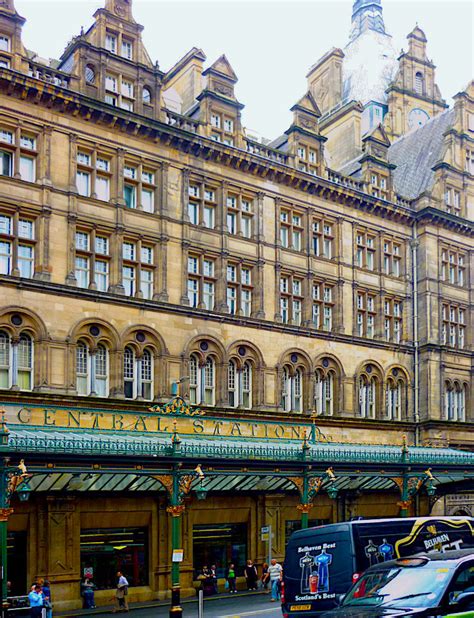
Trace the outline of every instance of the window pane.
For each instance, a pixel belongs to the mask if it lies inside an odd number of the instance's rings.
[[[90,250],[89,249],[89,234],[85,232],[76,232],[75,237],[75,246],[77,250],[86,251]]]
[[[0,234],[2,234],[11,235],[12,231],[12,218],[9,216],[0,214]]]
[[[76,182],[79,195],[86,196],[86,197],[90,196],[90,174],[84,171],[78,170],[76,177]]]
[[[150,212],[151,214],[154,210],[154,192],[151,190],[146,189],[142,189],[142,207],[145,212]]]
[[[32,221],[23,219],[20,219],[18,225],[18,235],[20,238],[33,239],[34,237],[34,226]]]
[[[96,236],[95,241],[95,252],[102,255],[108,255],[108,238],[106,237],[100,236]]]
[[[0,174],[6,176],[12,176],[12,155],[6,152],[0,151]]]
[[[11,254],[12,248],[10,242],[0,241],[0,274],[4,274],[8,275],[11,271]]]
[[[35,179],[35,162],[34,158],[21,156],[20,159],[20,173],[21,179],[26,181],[33,182]]]
[[[142,270],[140,280],[140,288],[142,294],[145,299],[152,299],[153,295],[153,271],[149,270]]]
[[[108,177],[103,177],[98,175],[96,178],[96,187],[95,185],[97,199],[104,201],[109,201],[110,197],[110,185]]]
[[[106,292],[108,289],[108,262],[100,260],[95,260],[95,282],[98,290]]]
[[[83,288],[89,288],[89,259],[84,257],[77,256],[75,260],[75,275],[77,282],[77,286]]]
[[[18,245],[18,266],[20,273],[20,277],[29,278],[33,277],[34,271],[34,251],[32,246],[28,245]]]
[[[126,207],[134,209],[136,208],[136,187],[133,185],[124,184],[124,199]]]

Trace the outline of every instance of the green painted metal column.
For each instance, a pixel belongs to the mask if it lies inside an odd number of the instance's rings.
[[[1,464],[0,475],[0,544],[1,548],[0,552],[1,558],[1,592],[2,606],[1,611],[2,618],[7,616],[8,610],[8,600],[7,602],[8,590],[7,586],[8,578],[8,567],[7,544],[8,518],[11,513],[8,486],[8,476],[7,463],[4,459]]]
[[[181,500],[179,483],[180,479],[176,466],[173,471],[172,493],[170,497],[170,505],[167,510],[171,517],[172,564],[171,565],[171,605],[169,614],[170,618],[181,618],[183,614],[180,597],[181,593],[180,578],[180,563],[174,559],[176,550],[182,549],[181,544],[181,540],[182,514],[185,508]]]
[[[302,497],[301,514],[301,528],[305,529],[309,527],[309,511],[311,507],[309,503],[308,478],[305,470],[303,477],[303,485],[302,490],[303,488],[301,499]]]

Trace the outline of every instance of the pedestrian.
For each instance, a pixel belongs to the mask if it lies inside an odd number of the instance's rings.
[[[52,603],[51,594],[50,584],[48,580],[45,580],[43,584],[42,591],[44,599],[44,608],[46,608],[46,618],[52,618],[53,613],[52,609],[53,607]]]
[[[218,586],[217,569],[215,564],[212,564],[210,570],[210,577],[212,585],[213,592],[214,594],[218,594]]]
[[[42,593],[42,587],[38,584],[34,584],[28,596],[29,601],[30,605],[30,618],[40,618],[42,613],[42,609],[44,604],[44,597]]]
[[[280,597],[280,582],[282,571],[282,566],[275,560],[277,559],[272,559],[268,571],[270,580],[271,588],[271,601],[273,602],[277,601]]]
[[[257,584],[258,576],[257,569],[252,560],[248,560],[244,570],[244,574],[247,582],[247,588],[250,592],[250,590],[257,590]]]
[[[123,611],[128,612],[129,610],[127,597],[128,595],[128,588],[129,584],[128,581],[121,571],[118,571],[117,574],[118,581],[115,596],[115,607],[113,611],[115,613],[119,611]]]
[[[227,573],[227,580],[229,588],[229,593],[232,594],[237,592],[236,585],[236,575],[235,566],[232,562],[229,566]]]
[[[269,563],[264,562],[262,566],[262,574],[261,579],[262,587],[264,590],[268,590],[269,581],[268,564]]]
[[[82,588],[83,604],[83,608],[87,609],[91,609],[96,607],[95,605],[94,590],[96,587],[95,585],[89,577],[86,577],[81,587]]]

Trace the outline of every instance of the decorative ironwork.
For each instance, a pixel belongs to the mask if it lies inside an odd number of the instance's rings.
[[[179,505],[171,505],[166,508],[167,513],[171,514],[172,517],[180,517],[183,513],[185,511],[185,507],[184,503]]]
[[[0,522],[7,522],[10,516],[13,512],[14,510],[11,508],[0,508]]]
[[[309,514],[309,513],[313,507],[313,504],[311,503],[307,503],[303,504],[299,504],[296,506],[297,510],[304,514]]]
[[[206,413],[198,408],[192,407],[180,396],[178,395],[173,400],[166,404],[162,405],[155,405],[147,409],[151,412],[158,413],[166,415],[185,416],[191,417],[204,415]]]
[[[173,476],[171,475],[153,475],[153,477],[161,483],[170,495],[172,495],[173,491]]]

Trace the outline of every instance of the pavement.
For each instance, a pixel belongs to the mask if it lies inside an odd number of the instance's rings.
[[[270,595],[262,592],[243,592],[233,595],[225,593],[204,599],[204,618],[282,618],[279,602],[274,603],[270,602]],[[135,603],[130,605],[129,616],[135,618],[166,618],[169,614],[169,601],[157,602]],[[94,616],[98,618],[102,616],[110,616],[113,609],[112,605],[91,610],[76,610],[68,612],[54,612],[54,617],[71,618],[82,616]],[[182,599],[183,618],[198,618],[197,598]]]

